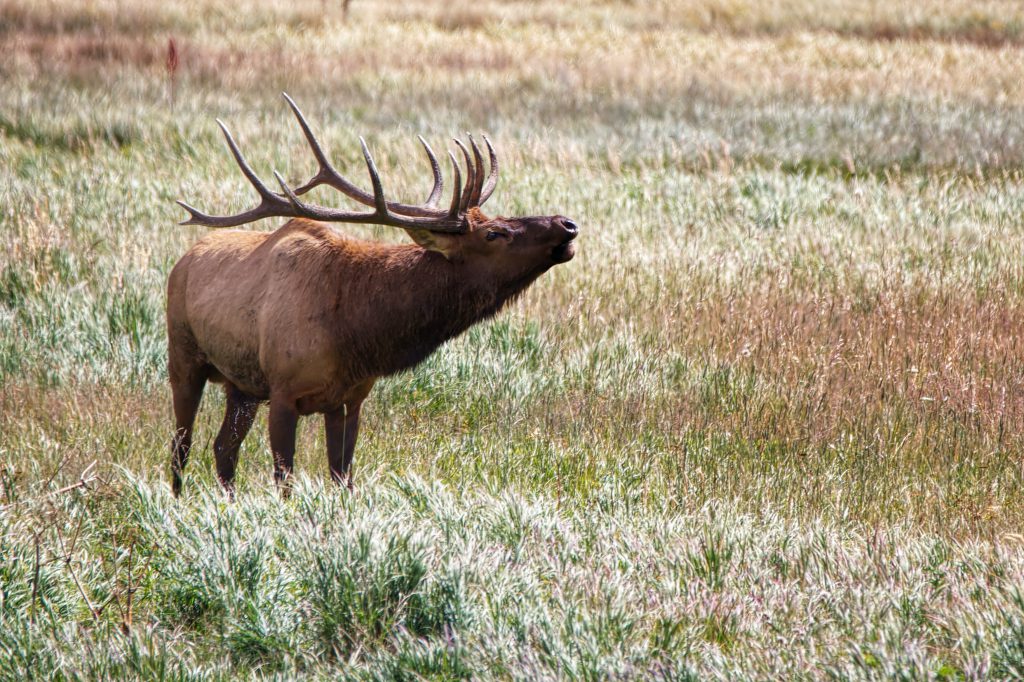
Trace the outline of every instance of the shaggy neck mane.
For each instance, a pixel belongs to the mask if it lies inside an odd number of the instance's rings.
[[[350,266],[351,259],[340,260],[336,283],[336,308],[343,313],[336,334],[339,341],[339,351],[357,359],[362,372],[366,377],[387,375],[415,366],[448,340],[460,334],[474,324],[493,316],[525,290],[544,270],[507,280],[492,270],[447,260],[444,256],[414,245],[394,246],[362,242],[359,246],[363,258],[373,261],[374,267],[362,270],[362,278],[356,277]],[[389,302],[386,310],[372,304],[376,300]],[[352,329],[360,329],[357,337]]]

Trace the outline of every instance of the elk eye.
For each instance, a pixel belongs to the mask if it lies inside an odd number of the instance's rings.
[[[499,237],[503,237],[507,236],[503,233],[491,230],[487,233],[486,238],[487,241],[492,241]]]

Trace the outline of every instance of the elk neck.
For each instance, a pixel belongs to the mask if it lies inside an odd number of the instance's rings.
[[[442,344],[460,334],[474,324],[493,316],[529,286],[543,271],[510,275],[478,262],[450,261],[440,254],[414,245],[389,246],[376,244],[365,253],[374,266],[362,270],[363,277],[358,276],[348,267],[340,268],[337,276],[336,335],[345,353],[358,361],[363,376],[384,376],[412,367],[421,362]]]

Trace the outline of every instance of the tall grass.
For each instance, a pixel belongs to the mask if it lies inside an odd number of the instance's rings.
[[[346,22],[339,3],[102,1],[61,3],[0,0],[0,506],[0,676],[208,678],[281,675],[366,677],[979,678],[1022,676],[1021,542],[1024,415],[1022,250],[1024,57],[1018,9],[1005,3],[659,2],[353,2]],[[242,449],[238,501],[230,506],[215,493],[210,448],[224,400],[212,389],[203,404],[184,502],[168,500],[165,479],[171,423],[163,325],[164,287],[170,266],[203,231],[177,227],[176,197],[229,211],[253,200],[212,123],[225,118],[259,171],[304,180],[312,160],[278,93],[285,88],[299,100],[342,169],[361,173],[356,135],[366,135],[392,194],[414,201],[428,188],[415,133],[437,143],[458,131],[485,129],[498,144],[504,168],[495,213],[564,212],[583,226],[578,259],[545,275],[513,309],[446,346],[418,369],[379,383],[365,409],[353,496],[318,483],[327,473],[319,421],[301,425],[297,467],[308,479],[287,504],[272,494],[265,423],[258,423]],[[179,50],[175,108],[167,103],[166,50],[171,37]],[[393,229],[344,227],[358,237],[400,241]],[[95,460],[100,480],[59,496]]]
[[[0,675],[14,679],[25,675],[122,676],[215,679],[238,674],[453,679],[492,677],[525,679],[649,677],[680,679],[743,676],[778,679],[826,674],[839,678],[949,679],[1014,676],[1024,672],[1020,643],[1024,604],[1019,589],[1024,565],[1017,550],[920,534],[904,523],[866,533],[825,522],[793,523],[766,509],[755,515],[739,513],[726,502],[639,515],[625,497],[609,490],[594,507],[565,506],[546,498],[462,492],[412,476],[369,480],[358,495],[341,494],[305,480],[288,504],[261,490],[227,505],[218,491],[204,489],[183,506],[159,488],[128,478],[116,498],[99,504],[87,497],[61,500],[52,511],[72,521],[74,548],[58,544],[59,528],[41,529],[17,520],[0,534],[6,590],[0,608]],[[133,627],[124,632],[129,584],[136,586]],[[87,603],[104,607],[95,620]]]

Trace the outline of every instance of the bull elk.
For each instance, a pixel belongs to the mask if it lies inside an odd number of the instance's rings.
[[[213,216],[180,201],[191,217],[181,224],[225,228],[271,217],[291,218],[274,232],[220,231],[203,236],[174,266],[169,276],[167,310],[169,371],[176,425],[172,446],[173,492],[180,495],[195,419],[206,382],[224,384],[227,410],[214,444],[217,476],[230,495],[240,446],[251,427],[260,403],[269,401],[269,428],[275,480],[285,491],[293,466],[297,418],[316,413],[324,414],[328,463],[333,480],[352,486],[351,465],[363,402],[378,379],[415,366],[448,340],[499,311],[552,266],[572,260],[578,228],[573,221],[560,215],[516,218],[486,217],[480,210],[498,184],[498,160],[492,144],[484,137],[489,159],[488,173],[480,147],[470,136],[468,147],[456,139],[468,175],[464,186],[457,156],[449,152],[455,182],[449,207],[439,207],[444,186],[440,166],[430,146],[420,137],[433,173],[433,187],[422,206],[387,201],[376,165],[363,139],[359,139],[372,186],[372,194],[346,180],[332,166],[298,106],[284,94],[320,167],[309,181],[294,190],[275,172],[281,193],[270,190],[249,166],[227,128],[218,120],[235,161],[261,198],[258,206],[234,215]],[[324,223],[376,224],[404,229],[415,244],[393,245],[347,238]],[[347,211],[308,203],[298,197],[319,186],[328,187],[373,210]]]

